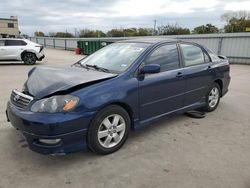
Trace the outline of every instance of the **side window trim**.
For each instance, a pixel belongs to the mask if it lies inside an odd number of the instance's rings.
[[[211,59],[207,53],[203,50],[204,60],[205,63],[211,63],[212,62]],[[206,62],[206,57],[204,56],[207,56],[209,61],[210,62]]]
[[[181,45],[180,47],[181,43],[179,42],[177,42],[176,45],[177,45],[178,53],[179,60],[180,68],[184,68],[185,66],[182,54]]]

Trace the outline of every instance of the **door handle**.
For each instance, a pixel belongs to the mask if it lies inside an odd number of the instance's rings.
[[[182,72],[178,72],[176,76],[178,78],[179,78],[183,77],[183,73]]]

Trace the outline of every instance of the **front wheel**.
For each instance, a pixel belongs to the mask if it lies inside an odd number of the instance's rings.
[[[114,152],[121,148],[122,146],[125,142],[128,136],[130,130],[131,122],[130,118],[128,114],[124,109],[119,106],[115,105],[112,105],[105,108],[99,112],[92,122],[89,128],[88,135],[88,145],[90,149],[94,152],[98,154],[109,154]]]
[[[216,83],[214,83],[210,88],[207,94],[206,99],[206,105],[205,110],[209,112],[210,112],[214,111],[217,107],[220,101],[221,91],[221,90],[220,86]]]
[[[22,58],[22,59],[24,62],[24,64],[30,65],[34,65],[36,62],[37,58],[35,54],[33,53],[28,52],[24,54]]]

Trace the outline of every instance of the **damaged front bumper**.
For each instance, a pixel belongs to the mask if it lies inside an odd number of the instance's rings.
[[[95,112],[73,113],[36,113],[29,111],[20,110],[9,102],[8,101],[6,113],[7,118],[16,129],[21,131],[25,138],[28,144],[30,149],[39,153],[45,154],[60,155],[86,149],[88,144],[86,143],[87,137],[87,132],[88,126]]]

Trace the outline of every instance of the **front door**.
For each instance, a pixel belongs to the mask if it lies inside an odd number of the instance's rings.
[[[139,81],[139,91],[140,113],[140,119],[141,121],[156,117],[158,117],[179,109],[183,106],[184,95],[185,91],[186,84],[183,78],[183,69],[180,64],[178,50],[176,44],[165,44],[159,47],[158,47],[151,52],[145,60],[143,64],[159,64],[161,67],[161,73],[149,74],[144,75]]]

